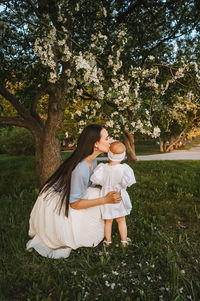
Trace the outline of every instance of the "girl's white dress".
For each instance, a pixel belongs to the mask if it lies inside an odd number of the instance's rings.
[[[136,182],[133,170],[126,164],[109,165],[108,163],[104,164],[105,163],[100,163],[95,169],[90,179],[94,184],[102,186],[100,194],[101,196],[105,196],[108,192],[113,191],[121,191],[122,201],[117,204],[107,204],[100,206],[101,213],[103,219],[111,219],[119,217],[129,215],[132,208],[132,205],[128,194],[126,188],[130,186]]]

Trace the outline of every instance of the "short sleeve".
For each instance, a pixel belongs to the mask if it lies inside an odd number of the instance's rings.
[[[71,181],[71,185],[69,202],[72,203],[82,198],[83,195],[88,187],[89,179],[89,172],[87,166],[82,163],[83,162],[79,163],[73,171],[72,174]]]
[[[130,167],[130,166],[124,163],[123,166],[124,167],[124,171],[122,179],[122,186],[123,188],[130,187],[131,185],[136,183],[136,181],[135,176],[133,171]]]
[[[90,176],[90,180],[93,184],[100,185],[102,186],[103,184],[104,174],[104,170],[105,164],[104,163],[100,163],[94,170],[94,171],[91,177]]]

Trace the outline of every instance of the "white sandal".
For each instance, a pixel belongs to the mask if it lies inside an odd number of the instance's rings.
[[[110,245],[111,243],[112,245],[112,241],[108,241],[104,240],[103,243],[104,246],[109,247]]]
[[[128,237],[127,236],[127,240],[123,241],[124,240],[121,240],[121,244],[123,247],[127,247],[129,243],[130,241],[131,243],[131,239]]]

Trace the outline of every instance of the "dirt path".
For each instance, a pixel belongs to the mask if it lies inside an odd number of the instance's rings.
[[[143,160],[200,160],[200,144],[195,145],[197,146],[192,147],[188,150],[175,150],[169,153],[165,153],[152,155],[142,156],[137,156],[138,161]]]
[[[200,144],[195,145],[197,146],[192,147],[188,150],[175,150],[169,153],[163,153],[151,155],[137,156],[137,160],[140,161],[159,160],[200,160]],[[101,157],[96,159],[99,161],[108,161],[107,157]]]

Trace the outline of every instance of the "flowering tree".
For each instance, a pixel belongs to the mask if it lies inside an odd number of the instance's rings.
[[[78,123],[80,130],[86,125],[88,121],[103,120],[113,138],[123,138],[125,142],[127,150],[128,159],[136,160],[136,156],[134,148],[134,138],[133,134],[136,132],[149,135],[153,137],[158,137],[160,131],[158,127],[153,127],[151,120],[150,110],[151,104],[151,89],[145,92],[143,88],[151,79],[155,77],[158,71],[157,68],[153,67],[148,69],[135,68],[131,65],[126,75],[123,74],[123,70],[121,70],[122,63],[120,59],[120,54],[123,48],[119,48],[116,52],[112,51],[113,55],[108,57],[108,69],[110,68],[109,76],[103,76],[99,82],[100,86],[99,90],[104,92],[101,100],[91,93],[93,91],[87,92],[87,96],[90,96],[90,102],[87,101],[85,104],[79,100],[75,99],[75,107],[79,101],[80,108],[77,110],[71,110],[71,114],[73,119],[75,118]],[[125,32],[123,32],[123,37],[125,37]],[[123,42],[123,38],[121,38],[122,44]],[[103,70],[102,73],[104,75]]]
[[[0,117],[0,124],[8,124],[24,127],[30,130],[35,140],[36,158],[41,186],[45,181],[59,165],[61,161],[60,152],[60,143],[58,137],[58,132],[62,125],[64,113],[66,106],[76,104],[78,98],[89,100],[89,106],[84,104],[82,110],[76,110],[74,116],[80,117],[79,125],[84,125],[86,117],[91,120],[97,116],[105,119],[115,135],[122,131],[126,137],[130,137],[130,132],[138,131],[155,136],[159,133],[158,127],[152,127],[150,112],[152,96],[147,96],[148,88],[151,94],[152,87],[148,87],[146,83],[157,75],[156,67],[138,69],[130,62],[130,58],[143,64],[152,46],[146,51],[141,61],[141,52],[134,56],[131,44],[134,36],[127,35],[131,27],[127,20],[133,20],[136,8],[142,12],[147,21],[151,12],[137,1],[134,5],[129,6],[126,1],[72,1],[52,0],[24,1],[9,0],[4,3],[4,9],[0,26],[2,34],[2,47],[0,53],[1,60],[0,71],[1,80],[0,85],[0,93],[16,110],[16,116],[7,116],[4,110]],[[181,20],[176,29],[172,28],[173,34],[168,33],[169,24],[173,24],[174,9],[160,1],[161,6],[156,8],[156,16],[158,17],[163,9],[162,19],[163,27],[166,37],[159,46],[182,31]],[[179,10],[190,21],[192,14],[186,16],[186,11],[190,13],[195,9],[189,4],[188,11],[182,5]],[[47,103],[47,114],[41,114],[39,108],[41,103],[45,98]],[[162,36],[160,28],[155,27],[155,35],[152,33],[156,41]],[[140,90],[145,84],[147,89]],[[168,13],[164,14],[167,8]]]
[[[200,113],[199,90],[200,76],[198,64],[194,61],[184,62],[182,59],[177,65],[169,66],[160,65],[160,78],[157,79],[158,82],[157,91],[152,103],[152,119],[153,123],[158,125],[161,131],[159,139],[160,141],[160,150],[167,152],[180,145],[190,131],[200,125],[198,124]]]
[[[91,102],[84,105],[84,102],[76,101],[80,105],[79,109],[71,110],[72,117],[76,119],[80,128],[86,124],[88,119],[94,121],[95,117],[100,119],[107,120],[106,125],[114,138],[119,138],[123,132],[127,150],[128,159],[136,160],[136,155],[134,151],[134,133],[138,132],[155,137],[159,136],[161,151],[170,151],[174,146],[178,144],[191,128],[195,127],[199,114],[199,67],[195,61],[187,62],[182,61],[175,65],[168,66],[155,63],[154,57],[150,56],[146,61],[146,66],[142,68],[130,66],[127,78],[126,80],[119,72],[120,61],[118,56],[115,61],[114,56],[109,56],[109,64],[114,70],[109,82],[108,88],[105,92],[105,96],[103,104],[103,110],[98,110],[101,106],[97,100],[91,98]],[[112,62],[116,61],[117,66]]]

